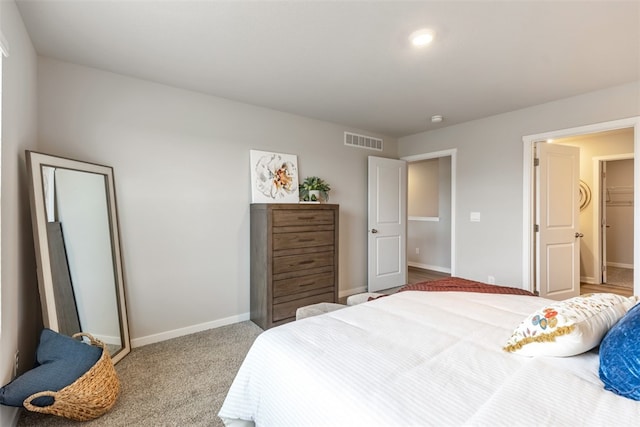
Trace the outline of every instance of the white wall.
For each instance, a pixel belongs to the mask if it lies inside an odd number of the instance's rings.
[[[1,232],[0,325],[0,380],[3,385],[11,379],[15,352],[19,349],[21,356],[21,371],[32,366],[36,343],[41,326],[41,316],[38,295],[27,186],[24,150],[34,148],[36,144],[37,100],[37,58],[14,1],[1,1],[0,6],[0,28],[9,45],[10,56],[2,61],[2,91],[1,190]],[[17,412],[12,408],[0,406],[0,426],[8,426],[14,423]]]
[[[457,148],[456,263],[456,275],[470,279],[486,281],[489,275],[495,276],[497,284],[522,286],[523,264],[522,232],[523,228],[523,136],[640,115],[640,81],[603,90],[440,129],[400,138],[397,144],[400,157]],[[469,222],[469,214],[473,211],[481,213],[481,222]]]
[[[396,140],[384,137],[385,152],[381,153],[344,146],[342,133],[346,130],[365,134],[369,132],[230,101],[44,58],[39,58],[38,109],[39,151],[114,166],[131,334],[135,345],[247,318],[249,310],[249,149],[297,154],[300,176],[319,175],[331,184],[330,202],[340,204],[340,294],[366,286],[367,198],[367,155],[396,156]]]

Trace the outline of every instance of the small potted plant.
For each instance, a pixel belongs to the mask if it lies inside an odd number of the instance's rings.
[[[315,176],[311,176],[306,178],[299,186],[300,196],[301,200],[305,201],[318,202],[322,201],[326,202],[329,198],[328,192],[330,191],[330,186],[327,182],[320,178]]]

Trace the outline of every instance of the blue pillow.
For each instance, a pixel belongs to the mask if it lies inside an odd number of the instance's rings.
[[[9,406],[22,407],[25,399],[35,393],[43,391],[58,391],[71,384],[84,374],[98,361],[102,354],[102,348],[86,344],[78,340],[60,334],[48,329],[44,329],[41,334],[36,354],[37,366],[21,375],[0,389],[0,404]],[[48,396],[44,396],[33,400],[32,404],[38,406],[48,406],[54,403],[54,399]]]
[[[635,305],[608,332],[601,343],[599,354],[600,360],[599,375],[604,384],[606,389],[624,397],[635,400],[640,400],[640,305]]]

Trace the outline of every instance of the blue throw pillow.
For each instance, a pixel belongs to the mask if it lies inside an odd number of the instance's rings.
[[[37,366],[21,375],[0,389],[0,404],[9,406],[22,407],[25,399],[35,393],[43,391],[58,391],[71,384],[90,369],[101,357],[102,351],[101,347],[92,346],[70,337],[59,334],[49,329],[44,329],[41,334],[36,354]],[[38,406],[47,406],[53,404],[54,398],[45,396],[32,400],[32,404]]]
[[[599,354],[600,360],[599,375],[605,386],[605,389],[630,399],[640,400],[640,305],[634,305],[609,331],[601,343]]]

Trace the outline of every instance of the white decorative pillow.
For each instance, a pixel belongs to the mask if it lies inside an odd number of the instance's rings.
[[[628,297],[607,293],[597,293],[584,295],[550,304],[528,316],[516,329],[507,342],[503,350],[526,356],[547,356],[562,357],[576,355],[587,351],[597,346],[607,332],[637,301],[636,297]]]

